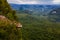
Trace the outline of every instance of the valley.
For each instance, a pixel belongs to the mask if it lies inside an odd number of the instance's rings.
[[[59,19],[58,17],[60,16],[60,15],[59,16],[52,13],[54,12],[54,10],[59,11],[59,12],[57,12],[59,14],[60,12],[59,10],[60,10],[59,8],[59,6],[56,7],[56,6],[54,6],[54,5],[52,6],[50,5],[50,6],[46,7],[45,6],[43,7],[43,5],[41,5],[36,7],[36,5],[33,7],[33,5],[32,6],[31,5],[30,6],[28,5],[26,6],[26,5],[24,5],[22,6],[21,5],[19,6],[19,10],[16,9],[14,8],[12,6],[13,10],[16,10],[17,13],[16,14],[21,24],[22,23],[23,27],[22,27],[22,38],[23,40],[60,40],[60,22],[56,21],[54,21]],[[42,6],[43,9],[44,9],[44,11],[42,11],[40,6]],[[23,7],[21,8],[21,7]],[[47,8],[45,9],[45,8]],[[53,16],[51,17],[51,16]],[[55,17],[57,17],[55,18]],[[21,7],[20,7],[21,6]],[[39,10],[38,10],[39,9]],[[57,18],[58,18],[58,19]],[[51,19],[51,20],[50,20]]]

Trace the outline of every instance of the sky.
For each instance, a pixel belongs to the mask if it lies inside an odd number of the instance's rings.
[[[10,3],[19,4],[60,4],[60,0],[7,0],[9,4]]]

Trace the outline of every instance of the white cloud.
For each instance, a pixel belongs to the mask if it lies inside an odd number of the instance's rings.
[[[60,4],[60,0],[53,0],[53,4]]]
[[[59,4],[60,2],[60,0],[6,0],[10,3],[21,4]]]
[[[6,0],[10,3],[20,4],[20,0]]]
[[[27,1],[29,2],[24,1],[20,1],[20,4],[37,4],[37,2],[35,1]]]
[[[6,0],[10,3],[21,4],[37,4],[37,2],[35,1],[29,1],[17,0]]]

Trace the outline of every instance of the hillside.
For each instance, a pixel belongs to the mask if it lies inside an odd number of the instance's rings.
[[[49,12],[47,11],[48,12],[48,15],[44,16],[42,15],[40,16],[40,15],[32,15],[33,14],[33,12],[29,11],[29,9],[31,9],[31,8],[28,8],[27,12],[25,9],[23,12],[22,10],[18,10],[19,12],[17,12],[17,14],[16,14],[17,15],[20,22],[22,23],[23,27],[22,27],[22,38],[23,38],[23,40],[60,40],[60,22],[52,22],[52,21],[48,20],[48,17],[50,20],[51,18],[53,18],[59,15],[53,16],[54,14],[53,15],[49,15],[49,14],[52,14],[53,10],[58,10],[57,14],[60,14],[60,11],[59,11],[60,10],[59,8],[57,9],[57,7],[55,5],[56,9],[54,9]],[[22,9],[24,8],[24,5]],[[44,15],[45,13],[43,12]],[[51,18],[49,18],[50,16]],[[49,7],[48,10],[49,10]],[[38,14],[38,13],[35,13]],[[30,6],[31,7],[31,6]],[[33,9],[33,8],[32,8]],[[59,9],[59,10],[58,9]],[[37,10],[38,11],[38,10]],[[35,12],[35,11],[34,11]],[[39,13],[40,13],[40,12]],[[53,21],[54,21],[54,20]]]
[[[18,21],[16,14],[17,13],[13,10],[12,10],[10,6],[7,2],[7,0],[0,0],[0,40],[20,40],[21,39],[21,35],[20,30],[19,30],[15,27],[19,27],[17,26],[18,22],[17,19]],[[20,24],[19,23],[19,25],[20,25]]]
[[[60,33],[60,22],[52,22],[48,20],[44,15],[44,17],[42,16],[43,17],[35,16],[25,13],[17,13],[18,18],[19,20],[22,24],[23,25],[22,30],[22,36],[23,40],[60,40],[60,35],[59,37]]]
[[[21,5],[21,4],[10,4],[12,9],[17,11],[17,14],[16,14],[20,22],[22,23],[23,27],[22,27],[22,38],[23,40],[60,40],[60,22],[59,21],[60,21],[60,18],[59,17],[60,17],[60,5]],[[56,22],[56,19],[58,20],[58,22]],[[43,14],[47,14],[47,15],[43,15]],[[49,20],[52,19],[53,21]],[[55,21],[54,23],[53,21]],[[42,9],[44,9],[42,10]],[[44,11],[42,12],[42,11]],[[56,11],[58,11],[56,12]],[[51,10],[52,9],[52,10]],[[47,12],[48,12],[48,13]]]

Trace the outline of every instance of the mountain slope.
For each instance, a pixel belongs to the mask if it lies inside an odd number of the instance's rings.
[[[7,2],[7,0],[0,0],[0,40],[20,40],[21,36],[20,34],[20,30],[18,31],[17,27],[16,29],[17,25],[16,27],[17,23],[16,24],[17,21],[17,19],[16,12],[13,10],[12,10],[10,6]],[[15,23],[12,21],[16,21]]]

